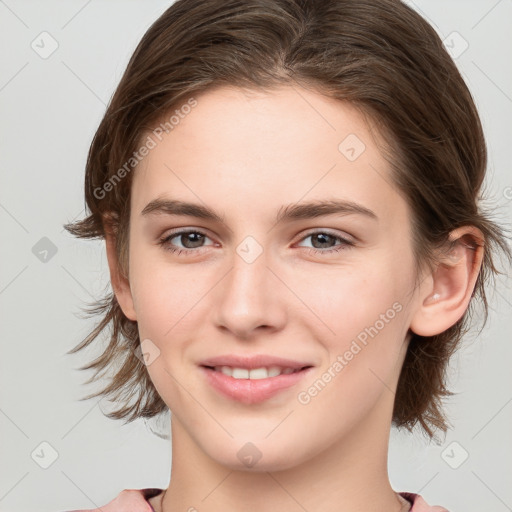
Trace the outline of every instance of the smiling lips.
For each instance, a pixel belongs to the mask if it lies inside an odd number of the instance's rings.
[[[245,356],[226,355],[211,358],[200,363],[201,368],[211,386],[227,397],[246,404],[251,404],[261,402],[273,396],[279,392],[294,385],[306,375],[312,368],[312,364],[273,356],[259,355],[249,357]]]
[[[289,368],[284,368],[277,366],[272,366],[268,368],[264,367],[251,369],[226,366],[214,366],[214,371],[221,372],[225,375],[238,379],[245,379],[258,380],[278,376],[282,374],[290,374],[301,370],[287,367]]]

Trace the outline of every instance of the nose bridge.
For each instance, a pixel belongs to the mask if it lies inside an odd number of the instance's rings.
[[[232,269],[227,280],[225,294],[227,300],[231,301],[231,307],[242,312],[245,306],[250,306],[253,312],[261,300],[265,287],[264,285],[268,278],[269,271],[267,267],[269,260],[267,252],[257,247],[254,242],[248,241],[243,241],[237,248],[232,260]]]
[[[242,337],[250,336],[250,331],[260,326],[277,327],[281,320],[281,309],[275,288],[276,284],[274,275],[267,267],[271,266],[271,255],[255,238],[248,236],[235,248],[232,257],[232,268],[222,281],[219,291],[217,311],[217,325],[222,325]]]

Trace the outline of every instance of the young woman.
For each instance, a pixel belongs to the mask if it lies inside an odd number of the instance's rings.
[[[435,31],[413,10],[396,0],[178,0],[150,27],[134,53],[93,140],[87,161],[85,193],[90,215],[66,228],[81,238],[105,238],[113,292],[96,308],[103,321],[73,352],[92,344],[104,329],[111,329],[109,347],[88,368],[114,373],[103,393],[119,405],[109,417],[131,421],[171,411],[172,467],[168,489],[127,489],[100,510],[107,512],[235,511],[443,511],[442,507],[430,507],[420,495],[392,490],[386,469],[390,426],[412,430],[416,424],[430,437],[448,428],[440,402],[449,392],[445,386],[445,369],[470,319],[470,307],[478,298],[486,308],[485,286],[497,271],[493,262],[497,249],[511,256],[501,229],[481,210],[478,200],[486,166],[486,149],[480,121],[468,89]]]

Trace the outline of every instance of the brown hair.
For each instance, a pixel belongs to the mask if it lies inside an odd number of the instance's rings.
[[[113,230],[122,274],[128,275],[128,234],[132,175],[144,137],[170,111],[200,93],[222,85],[265,90],[281,85],[299,85],[352,104],[378,124],[389,145],[385,151],[392,168],[392,180],[411,208],[414,253],[417,266],[427,264],[431,269],[436,262],[434,249],[444,245],[451,230],[464,225],[474,225],[483,232],[485,249],[483,262],[468,310],[454,326],[433,337],[412,336],[398,383],[393,414],[393,425],[411,430],[418,422],[430,438],[436,428],[446,432],[447,422],[442,410],[442,399],[452,394],[446,387],[447,364],[467,329],[476,297],[483,303],[486,320],[488,307],[484,285],[498,273],[492,256],[499,248],[511,259],[503,230],[480,209],[479,196],[486,169],[486,148],[480,120],[469,90],[433,28],[411,8],[396,0],[178,0],[153,23],[138,45],[100,123],[89,150],[85,178],[85,195],[89,216],[64,227],[80,238],[104,238],[106,228]],[[169,410],[152,384],[145,366],[136,353],[140,343],[137,323],[126,318],[112,292],[90,307],[89,313],[102,315],[100,323],[70,354],[85,348],[110,326],[110,342],[101,355],[84,368],[97,370],[89,382],[110,368],[115,371],[104,389],[85,398],[103,395],[119,403],[119,408],[106,416],[131,421],[140,417],[148,418]]]

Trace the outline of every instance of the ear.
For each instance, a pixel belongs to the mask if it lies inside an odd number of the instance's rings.
[[[474,290],[484,255],[484,238],[481,231],[473,226],[464,226],[451,232],[449,240],[454,246],[448,254],[443,254],[434,272],[425,280],[426,284],[422,289],[419,299],[420,304],[413,317],[410,328],[413,332],[421,336],[427,337],[442,333],[456,323],[464,314],[467,309]]]
[[[123,312],[127,318],[133,321],[137,321],[133,299],[128,279],[122,273],[119,264],[116,248],[116,237],[114,229],[112,227],[112,220],[108,217],[104,217],[106,250],[111,282],[117,300]]]

